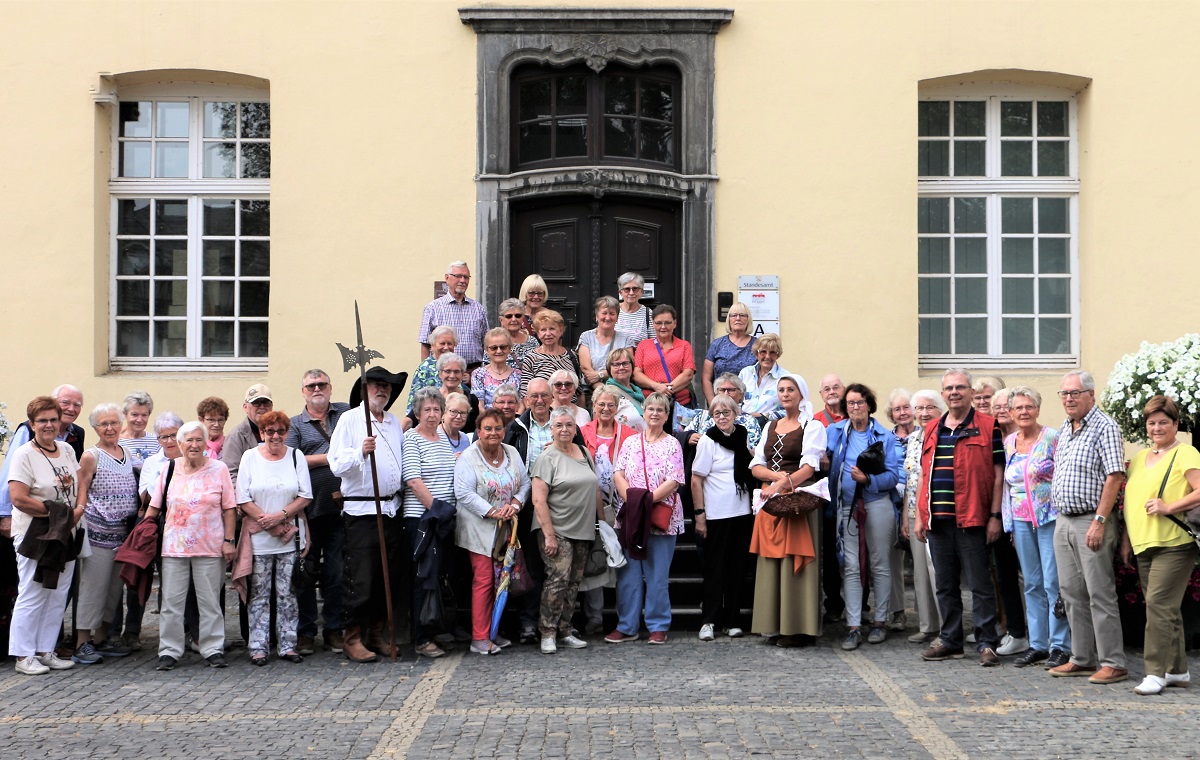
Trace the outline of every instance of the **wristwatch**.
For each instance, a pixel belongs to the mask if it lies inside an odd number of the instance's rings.
[[[1002,513],[991,513],[989,518],[995,519],[1002,520]]]
[[[1094,521],[1102,525],[1106,523],[1107,519],[1106,517],[1098,514],[1096,514],[1093,519]]]

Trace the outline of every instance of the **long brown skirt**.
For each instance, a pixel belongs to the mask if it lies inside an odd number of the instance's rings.
[[[772,558],[759,556],[757,560],[753,614],[751,628],[752,633],[778,633],[782,635],[807,635],[816,637],[821,635],[820,594],[821,594],[820,573],[821,522],[819,509],[807,515],[814,546],[818,555],[817,560],[810,563],[797,574],[793,572],[794,557]]]

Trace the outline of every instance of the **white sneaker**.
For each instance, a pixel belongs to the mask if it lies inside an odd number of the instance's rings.
[[[72,661],[59,658],[53,651],[45,655],[38,656],[38,660],[41,664],[46,666],[51,670],[65,670],[73,668],[76,664]]]
[[[1134,692],[1139,695],[1152,695],[1161,693],[1166,685],[1166,679],[1152,675],[1146,675],[1143,681],[1138,686],[1134,688]]]
[[[997,654],[1001,656],[1011,656],[1023,653],[1029,649],[1029,642],[1027,637],[1023,637],[1017,638],[1010,635],[1006,634],[1001,641],[1000,645],[996,650]]]
[[[714,629],[714,624],[703,624],[699,633],[699,639],[702,641],[706,641],[710,642],[715,640]]]
[[[1186,672],[1179,674],[1165,673],[1165,685],[1168,687],[1180,687],[1187,688],[1190,684],[1190,674]]]
[[[541,637],[540,650],[542,654],[552,654],[557,652],[557,646],[554,637],[548,637]]]
[[[41,663],[37,656],[31,655],[26,657],[17,659],[15,667],[16,672],[27,675],[40,675],[48,673],[51,668]]]
[[[976,643],[976,636],[972,633],[968,633],[970,634],[966,634],[965,639],[964,639],[966,643],[972,644]]]
[[[569,649],[580,649],[585,648],[588,646],[587,642],[574,635],[568,635],[558,639],[557,643]]]
[[[744,632],[743,629],[737,627],[733,627],[725,631],[730,638],[740,638],[744,636]]]

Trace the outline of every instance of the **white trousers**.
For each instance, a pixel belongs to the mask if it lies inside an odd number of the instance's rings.
[[[33,579],[37,568],[37,562],[18,553],[16,557],[19,575],[18,596],[13,609],[10,628],[9,654],[17,658],[54,651],[65,615],[66,602],[71,585],[75,562],[68,563],[58,579],[57,589],[48,589]],[[14,536],[14,549],[19,547],[24,536]]]
[[[224,613],[220,605],[220,590],[224,580],[225,562],[222,557],[162,557],[162,583],[163,598],[160,623],[160,637],[159,656],[167,655],[177,660],[183,657],[185,641],[184,611],[190,577],[194,581],[199,613],[199,648],[204,658],[224,651],[225,631]]]

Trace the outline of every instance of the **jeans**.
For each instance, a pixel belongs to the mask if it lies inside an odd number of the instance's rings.
[[[1056,649],[1066,652],[1071,651],[1071,633],[1066,618],[1054,615],[1053,611],[1059,598],[1058,572],[1054,549],[1055,526],[1053,522],[1035,527],[1033,523],[1020,520],[1013,520],[1013,540],[1024,578],[1024,593],[1028,634],[1031,648],[1045,651]]]
[[[837,618],[844,612],[846,605],[842,595],[842,573],[838,562],[837,541],[837,513],[831,506],[822,510],[821,544],[818,560],[821,564],[821,581],[824,598],[824,608],[827,616]]]
[[[972,596],[973,615],[977,648],[981,651],[985,648],[996,648],[999,638],[996,622],[996,603],[994,587],[991,580],[989,549],[987,544],[985,527],[958,528],[952,519],[932,519],[927,539],[935,570],[936,592],[939,607],[943,620],[940,635],[943,646],[953,650],[962,650],[964,641],[963,622],[963,603],[959,580],[964,574]]]
[[[342,579],[344,568],[344,549],[345,527],[341,514],[333,514],[309,519],[310,543],[309,556],[321,559],[321,574],[320,583],[322,606],[321,617],[326,633],[342,631]],[[318,605],[316,587],[310,587],[297,594],[299,610],[299,620],[298,635],[313,639],[317,633]]]
[[[875,606],[873,613],[875,624],[882,625],[887,622],[891,603],[891,553],[896,534],[895,510],[889,497],[883,497],[866,503],[866,521],[862,528],[866,531],[867,563],[871,584],[875,597]],[[860,626],[864,595],[864,586],[861,574],[859,551],[859,526],[850,515],[850,509],[844,509],[842,515],[845,525],[843,545],[844,558],[843,579],[843,593],[846,605],[847,625],[852,628]]]
[[[1092,551],[1086,544],[1086,534],[1093,521],[1093,514],[1061,515],[1056,520],[1054,544],[1061,594],[1065,604],[1072,635],[1072,662],[1082,667],[1107,666],[1123,670],[1126,666],[1123,636],[1116,595],[1113,554],[1116,537],[1115,521],[1109,520],[1104,527],[1104,537],[1099,551]]]
[[[366,628],[375,623],[387,621],[387,598],[385,592],[384,570],[381,558],[376,516],[353,516],[345,515],[344,570],[344,605],[342,615],[344,625]],[[400,567],[406,564],[401,551],[401,518],[383,516],[384,539],[388,560],[388,578],[392,595],[394,612],[400,581]]]
[[[627,635],[636,635],[640,629],[639,623],[644,611],[645,625],[650,632],[667,632],[672,619],[668,585],[670,567],[676,543],[676,535],[654,535],[649,536],[647,544],[647,557],[643,560],[628,558],[626,566],[618,570],[617,601],[618,621],[617,630]]]

